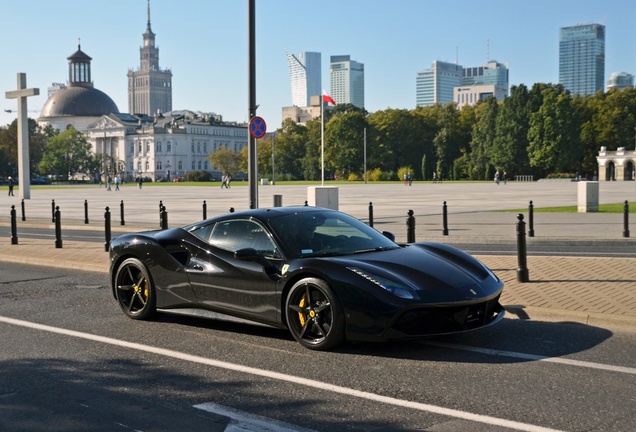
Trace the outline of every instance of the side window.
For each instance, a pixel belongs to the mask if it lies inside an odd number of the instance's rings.
[[[230,221],[219,222],[214,225],[209,240],[210,244],[220,248],[232,251],[247,248],[253,248],[258,252],[263,255],[270,258],[276,256],[276,249],[274,244],[267,233],[262,226],[252,221],[242,220],[232,220]]]

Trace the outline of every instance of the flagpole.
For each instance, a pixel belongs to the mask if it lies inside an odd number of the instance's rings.
[[[321,174],[322,184],[321,184],[324,188],[324,95],[321,95],[321,100],[320,98],[321,104]]]

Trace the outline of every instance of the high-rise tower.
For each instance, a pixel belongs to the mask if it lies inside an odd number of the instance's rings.
[[[436,103],[446,104],[454,101],[454,88],[461,85],[463,69],[461,65],[439,61],[434,61],[431,68],[417,73],[416,80],[416,106],[430,106]]]
[[[349,55],[342,55],[338,56],[331,56],[330,73],[330,90],[331,96],[338,104],[349,103],[359,108],[364,108],[364,64],[351,60]]]
[[[310,101],[311,96],[317,96],[321,95],[321,54],[317,52],[303,52],[296,54],[292,54],[288,51],[286,51],[287,58],[290,75],[292,101],[292,105],[299,107],[307,107],[311,105]]]
[[[572,93],[583,95],[593,94],[604,88],[605,50],[605,26],[598,24],[585,24],[560,28],[559,63],[559,83]]]
[[[148,14],[147,27],[143,37],[143,45],[140,49],[140,67],[137,71],[130,69],[128,73],[128,100],[129,112],[133,114],[144,114],[153,116],[160,112],[167,112],[172,110],[172,72],[168,69],[161,70],[159,66],[159,50],[155,45],[155,34],[151,31],[150,10],[150,0],[148,0]]]

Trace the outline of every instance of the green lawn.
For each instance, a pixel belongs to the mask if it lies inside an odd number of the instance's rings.
[[[578,206],[560,206],[558,207],[547,207],[543,208],[535,207],[533,208],[533,212],[545,213],[578,213]],[[624,213],[624,203],[616,203],[614,204],[600,204],[599,207],[598,213]],[[632,202],[632,205],[629,205],[629,214],[636,213],[636,204]],[[520,213],[528,211],[528,207],[523,209],[505,210],[507,212],[511,212]]]

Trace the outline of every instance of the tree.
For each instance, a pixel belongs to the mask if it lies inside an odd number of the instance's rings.
[[[332,171],[336,172],[344,178],[348,177],[349,173],[363,174],[364,134],[364,130],[367,126],[366,120],[362,112],[358,111],[353,111],[342,114],[334,115],[325,127],[325,165]]]
[[[307,128],[294,122],[292,119],[285,119],[277,133],[275,150],[276,172],[281,174],[281,178],[286,177],[290,179],[303,179],[303,167],[302,162],[306,155],[307,133]]]
[[[40,172],[61,175],[69,179],[77,173],[90,173],[95,165],[91,144],[86,140],[85,136],[72,127],[49,139],[49,143],[45,149],[39,166]]]
[[[528,154],[531,166],[538,167],[546,172],[575,172],[580,165],[583,151],[580,142],[580,122],[573,105],[571,95],[567,92],[558,93],[558,89],[547,88],[542,91],[543,101],[540,109],[531,115],[530,121]]]
[[[470,145],[469,177],[473,179],[478,179],[482,180],[490,178],[492,164],[491,159],[491,150],[494,145],[497,118],[499,106],[495,98],[490,97],[483,103],[478,103],[475,111],[476,115],[476,121],[472,129],[472,139]]]
[[[494,142],[490,152],[490,165],[507,170],[510,175],[519,174],[529,174],[530,165],[527,152],[530,109],[528,88],[522,84],[518,86],[512,86],[510,96],[505,99],[498,112]]]
[[[7,175],[17,175],[17,171],[18,159],[18,147],[17,143],[18,139],[17,123],[17,119],[5,128],[0,128],[0,173],[4,173]],[[28,118],[29,148],[29,169],[32,174],[37,173],[39,164],[42,159],[44,151],[50,137],[55,136],[55,132],[49,124],[44,128],[40,128],[34,119]]]
[[[232,150],[224,146],[220,146],[214,153],[210,153],[208,157],[211,162],[211,164],[224,174],[229,174],[233,176],[236,176],[240,169],[245,158],[241,156],[241,153]]]

